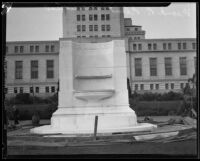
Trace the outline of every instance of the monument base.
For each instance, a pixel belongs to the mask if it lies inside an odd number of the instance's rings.
[[[119,107],[115,107],[111,108],[105,113],[103,110],[102,114],[99,110],[98,113],[94,113],[96,112],[90,113],[88,112],[84,114],[82,113],[78,113],[74,114],[70,113],[73,108],[61,108],[56,111],[53,115],[51,119],[51,125],[47,125],[31,129],[30,133],[41,134],[74,134],[72,135],[81,134],[94,134],[95,116],[98,116],[97,133],[97,134],[104,133],[109,133],[128,132],[149,131],[153,130],[153,129],[157,128],[157,126],[152,124],[146,123],[142,123],[138,124],[137,122],[137,118],[134,111],[129,108],[125,108],[124,106],[117,110]],[[115,108],[115,112],[111,110]],[[127,109],[123,111],[119,109]]]

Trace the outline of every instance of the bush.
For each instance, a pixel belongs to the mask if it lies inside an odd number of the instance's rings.
[[[183,100],[183,94],[179,93],[177,93],[170,91],[170,92],[162,94],[158,93],[154,93],[148,92],[143,94],[139,94],[135,92],[132,94],[130,98],[133,99],[138,99],[140,101],[163,101],[178,100]]]
[[[53,106],[49,104],[42,104],[26,105],[18,105],[20,104],[16,105],[16,106],[19,111],[19,120],[32,120],[32,116],[33,116],[35,112],[38,112],[38,114],[41,120],[42,119],[50,119],[53,113],[57,108],[57,106]],[[11,107],[8,107],[6,108],[7,114],[10,120],[14,119],[13,118],[13,111]]]
[[[15,100],[15,104],[31,104],[32,102],[32,100],[29,93],[20,93],[16,95]]]
[[[135,112],[136,112],[137,116],[160,116],[175,115],[179,114],[180,109],[182,104],[182,101],[140,101],[131,99],[129,100],[130,106]]]

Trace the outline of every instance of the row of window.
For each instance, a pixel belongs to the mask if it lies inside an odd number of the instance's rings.
[[[97,9],[105,10],[109,10],[109,7],[89,7],[88,6],[88,10],[99,10]],[[84,11],[85,11],[85,10],[87,7],[77,7],[77,11],[82,11],[80,10]]]
[[[77,32],[82,32],[80,31],[85,32],[86,30],[86,25],[77,25]],[[110,31],[111,30],[111,26],[109,25],[101,25],[101,31]],[[98,25],[89,25],[89,31],[98,31]]]
[[[138,31],[138,30],[137,26],[135,29],[134,27],[134,31]],[[126,31],[130,31],[130,28],[126,28]]]
[[[46,76],[49,80],[50,79],[54,78],[54,60],[47,60],[46,63]],[[15,61],[15,79],[23,79],[23,61]],[[31,60],[30,62],[31,68],[30,73],[31,71],[31,79],[38,79],[38,70],[39,66],[38,64],[38,60]]]
[[[91,13],[88,18],[90,22],[91,21],[98,21],[98,15],[96,14],[92,15]],[[111,20],[110,19],[110,14],[101,14],[101,20],[104,21],[106,20],[107,21]],[[86,21],[86,15],[77,15],[77,21]]]
[[[51,93],[49,92],[54,93],[56,92],[55,87],[56,86],[50,86],[52,87],[46,86],[45,89],[45,93]],[[20,93],[24,93],[24,87],[14,87],[13,91],[14,91],[15,94]],[[39,87],[35,87],[34,89],[34,87],[30,87],[29,90],[30,93],[40,93],[40,88]],[[5,94],[9,93],[8,92],[8,88],[3,89],[5,90]]]
[[[37,52],[35,53],[39,52],[39,45],[31,45],[29,49],[30,52],[32,53]],[[55,46],[53,45],[46,45],[45,48],[45,52],[55,52]],[[14,48],[14,52],[17,53],[24,53],[24,46],[15,46]],[[8,54],[9,50],[8,47],[6,47],[6,51]]]
[[[186,50],[187,48],[187,43],[177,43],[177,49],[180,50]],[[163,43],[163,50],[172,50],[172,44],[170,43]],[[157,50],[157,44],[155,43],[151,44],[150,42],[148,45],[148,50]],[[133,50],[142,50],[142,44],[133,44]],[[192,43],[192,49],[195,50],[196,48],[196,43]]]
[[[165,71],[165,75],[168,76],[172,76],[173,72],[172,74],[172,58],[170,57],[165,57],[164,59]],[[157,76],[157,58],[149,58],[150,70],[150,76]],[[179,59],[180,71],[180,75],[187,75],[187,61],[186,57],[180,57]],[[142,58],[135,58],[135,76],[142,76]],[[194,57],[194,67],[196,70],[196,57]]]
[[[96,37],[96,38],[100,36],[96,35],[93,35],[95,36],[91,35],[87,37],[91,38]],[[102,37],[112,37],[109,35],[102,35]],[[85,38],[86,38],[86,36],[77,36],[77,38],[82,38],[80,37]]]
[[[150,89],[151,90],[159,90],[160,89],[159,84],[151,84],[149,85]],[[165,88],[166,90],[173,89],[174,89],[174,83],[165,83]],[[135,91],[139,90],[139,85],[140,87],[140,90],[144,90],[144,84],[139,84],[141,85],[137,84],[134,85],[134,89]],[[180,83],[180,89],[182,89],[186,86],[187,86],[188,83]]]

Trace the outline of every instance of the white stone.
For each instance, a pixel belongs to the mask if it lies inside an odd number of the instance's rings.
[[[151,130],[157,126],[149,124],[138,124],[135,112],[129,107],[127,85],[127,74],[126,57],[124,40],[113,40],[109,42],[99,43],[81,43],[73,42],[69,40],[61,39],[60,42],[59,69],[59,79],[60,83],[59,100],[58,110],[53,115],[51,119],[51,125],[44,126],[32,129],[31,130],[32,133],[51,134],[59,133],[64,134],[88,134],[94,133],[94,128],[95,116],[98,116],[98,120],[97,133],[107,133],[135,131],[142,131]]]

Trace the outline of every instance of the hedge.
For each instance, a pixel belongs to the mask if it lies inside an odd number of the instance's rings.
[[[160,116],[175,115],[179,115],[179,113],[183,104],[183,101],[136,101],[132,99],[130,99],[129,104],[130,102],[130,107],[136,112],[137,116]]]
[[[53,106],[50,104],[32,104],[30,105],[16,105],[16,106],[19,111],[19,120],[31,120],[34,113],[37,112],[38,112],[40,119],[50,119],[54,111],[55,112],[57,108],[57,106]],[[7,106],[6,109],[7,115],[12,121],[13,117],[13,111],[12,106]]]

